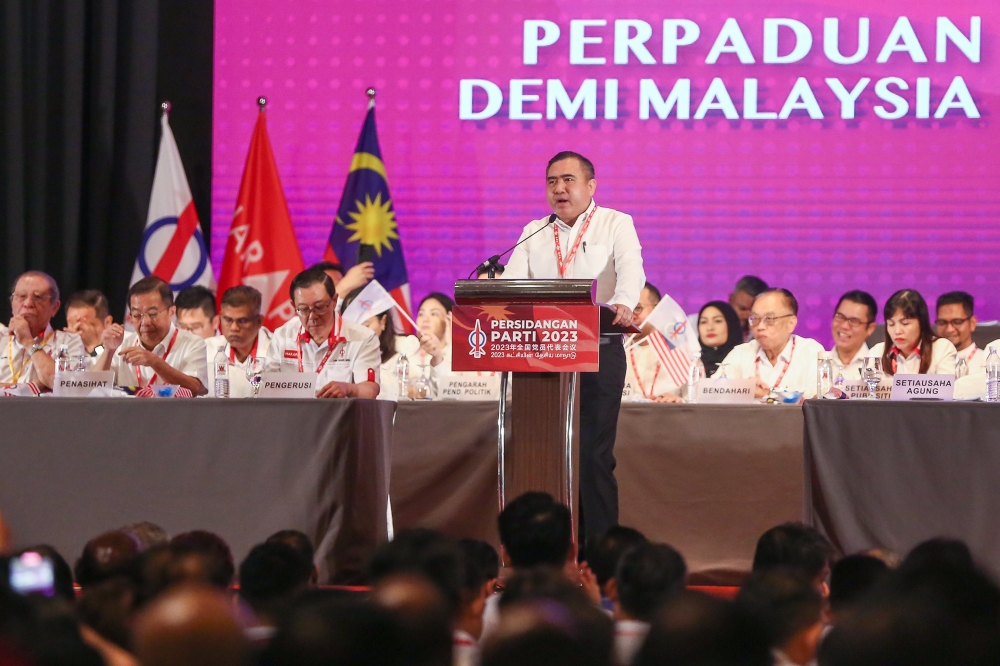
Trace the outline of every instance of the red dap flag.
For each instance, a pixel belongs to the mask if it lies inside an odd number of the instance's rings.
[[[291,281],[304,267],[266,129],[266,116],[262,105],[253,133],[236,204],[223,262],[218,291],[219,302],[226,289],[243,283],[261,292],[264,325],[272,331],[296,315],[288,297],[288,291]]]

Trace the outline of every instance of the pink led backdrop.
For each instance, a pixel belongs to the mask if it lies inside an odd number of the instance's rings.
[[[635,217],[649,278],[691,312],[711,298],[725,297],[737,277],[750,272],[792,290],[800,298],[802,332],[829,342],[828,321],[837,297],[849,288],[869,289],[881,303],[897,287],[915,287],[929,299],[955,288],[973,292],[981,320],[1000,317],[1000,135],[994,119],[999,106],[1000,68],[996,51],[1000,11],[994,3],[949,1],[736,2],[685,0],[668,4],[630,1],[395,1],[217,0],[212,255],[219,268],[256,110],[255,97],[266,95],[271,138],[305,262],[319,261],[337,208],[366,105],[365,88],[375,86],[380,140],[414,296],[447,290],[481,260],[513,243],[525,222],[545,215],[544,164],[553,153],[568,148],[590,156],[597,166],[598,203],[628,212]],[[846,58],[858,51],[859,18],[870,21],[868,55],[856,64],[835,64],[824,50],[824,19],[840,19],[839,52]],[[616,65],[615,21],[648,23],[652,35]],[[643,119],[642,88],[652,86],[665,101],[681,79],[690,81],[690,109],[672,106],[660,120],[655,97]],[[675,33],[682,43],[692,33],[664,31],[664,19],[688,19],[701,33],[690,45],[677,46],[676,63],[665,64],[664,41]],[[460,119],[460,81],[476,79],[495,85],[503,100],[489,115],[487,85],[471,86],[471,119]],[[795,63],[766,62],[765,19],[792,19],[777,29],[777,47],[770,59],[795,56]],[[828,79],[838,79],[846,94],[868,77],[851,119]],[[587,79],[595,79],[592,112],[584,99],[572,120],[566,107]],[[549,21],[531,29],[538,46],[537,64],[525,64],[525,21]],[[787,118],[754,119],[747,85],[757,80],[757,114],[786,112]],[[797,57],[794,21],[813,37],[805,57]],[[528,79],[523,92],[540,98],[512,104],[512,81]],[[568,92],[564,105],[547,101],[552,79]],[[740,37],[718,38],[731,18],[747,44],[741,52]],[[607,80],[617,81],[617,115],[614,110]],[[799,78],[809,95],[788,97]],[[518,120],[516,106],[541,119]],[[724,47],[714,63],[708,63],[717,40]],[[980,39],[974,39],[973,17],[979,17]],[[581,19],[607,22],[576,27]],[[582,57],[605,63],[573,64]]]

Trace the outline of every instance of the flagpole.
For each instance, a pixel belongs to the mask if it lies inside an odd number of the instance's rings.
[[[417,331],[417,326],[415,322],[400,304],[393,299],[396,308],[403,316],[413,327]]]
[[[161,103],[160,107],[164,116],[168,116],[172,108],[172,106],[169,100],[165,100],[165,101]]]
[[[264,114],[267,102],[266,97],[259,96],[257,100],[259,107],[259,111]]]
[[[370,87],[366,89],[366,94],[369,99],[369,103],[368,108],[370,109],[374,107],[375,103],[375,97],[377,93],[376,89],[374,87]]]

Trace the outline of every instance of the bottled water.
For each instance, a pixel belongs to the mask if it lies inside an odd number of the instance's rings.
[[[409,362],[406,354],[401,353],[398,358],[395,370],[398,388],[397,401],[408,400],[408,384]]]
[[[828,393],[833,388],[834,382],[834,371],[832,354],[828,352],[818,354],[817,379],[817,386],[816,397],[821,398]]]
[[[225,346],[220,346],[214,359],[215,380],[214,385],[214,396],[217,398],[229,398],[230,393],[229,370],[229,359],[225,352]]]
[[[697,385],[706,375],[705,368],[701,360],[701,355],[699,351],[695,356],[689,369],[687,388],[687,398],[686,402],[693,404],[697,402]]]
[[[1000,357],[995,348],[991,349],[986,361],[987,389],[987,402],[995,403],[1000,402]]]

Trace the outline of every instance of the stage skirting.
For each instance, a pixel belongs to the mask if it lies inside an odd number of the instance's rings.
[[[103,531],[147,519],[163,526],[170,534],[202,528],[226,537],[238,565],[251,547],[279,529],[298,528],[315,540],[321,580],[342,583],[358,582],[371,550],[387,539],[386,511],[389,471],[389,448],[395,403],[370,400],[235,400],[0,398],[0,505],[18,544],[51,543],[73,564],[88,539]]]
[[[73,563],[87,539],[105,530],[148,519],[173,533],[199,528],[218,532],[230,542],[237,562],[257,543],[278,529],[299,528],[315,539],[322,578],[338,584],[359,581],[367,554],[386,538],[386,500],[391,493],[394,529],[421,526],[497,544],[496,402],[393,403],[382,401],[260,400],[252,401],[11,398],[0,400],[0,506],[20,544],[51,543]],[[807,519],[825,532],[843,553],[883,547],[902,555],[922,539],[943,535],[967,540],[980,562],[1000,574],[1000,533],[992,523],[1000,511],[1000,406],[980,404],[872,403],[865,401],[808,401],[804,407],[627,404],[622,407],[616,450],[622,524],[634,526],[652,539],[670,543],[686,555],[693,585],[738,585],[750,567],[756,540],[765,529],[786,521]]]
[[[1000,405],[977,403],[939,403],[917,402],[884,404],[865,401],[810,401],[805,404],[807,485],[811,521],[844,553],[883,547],[901,555],[925,539],[942,536],[965,540],[977,561],[996,576],[1000,576],[1000,529],[996,526],[1000,510]]]
[[[670,543],[687,557],[692,584],[737,585],[750,568],[756,540],[763,531],[779,523],[803,518],[802,411],[799,407],[624,404],[621,412],[616,449],[621,523],[639,529],[651,539]],[[481,538],[497,545],[497,403],[434,403],[400,403],[394,430],[391,493],[395,528],[430,527],[455,535]]]

